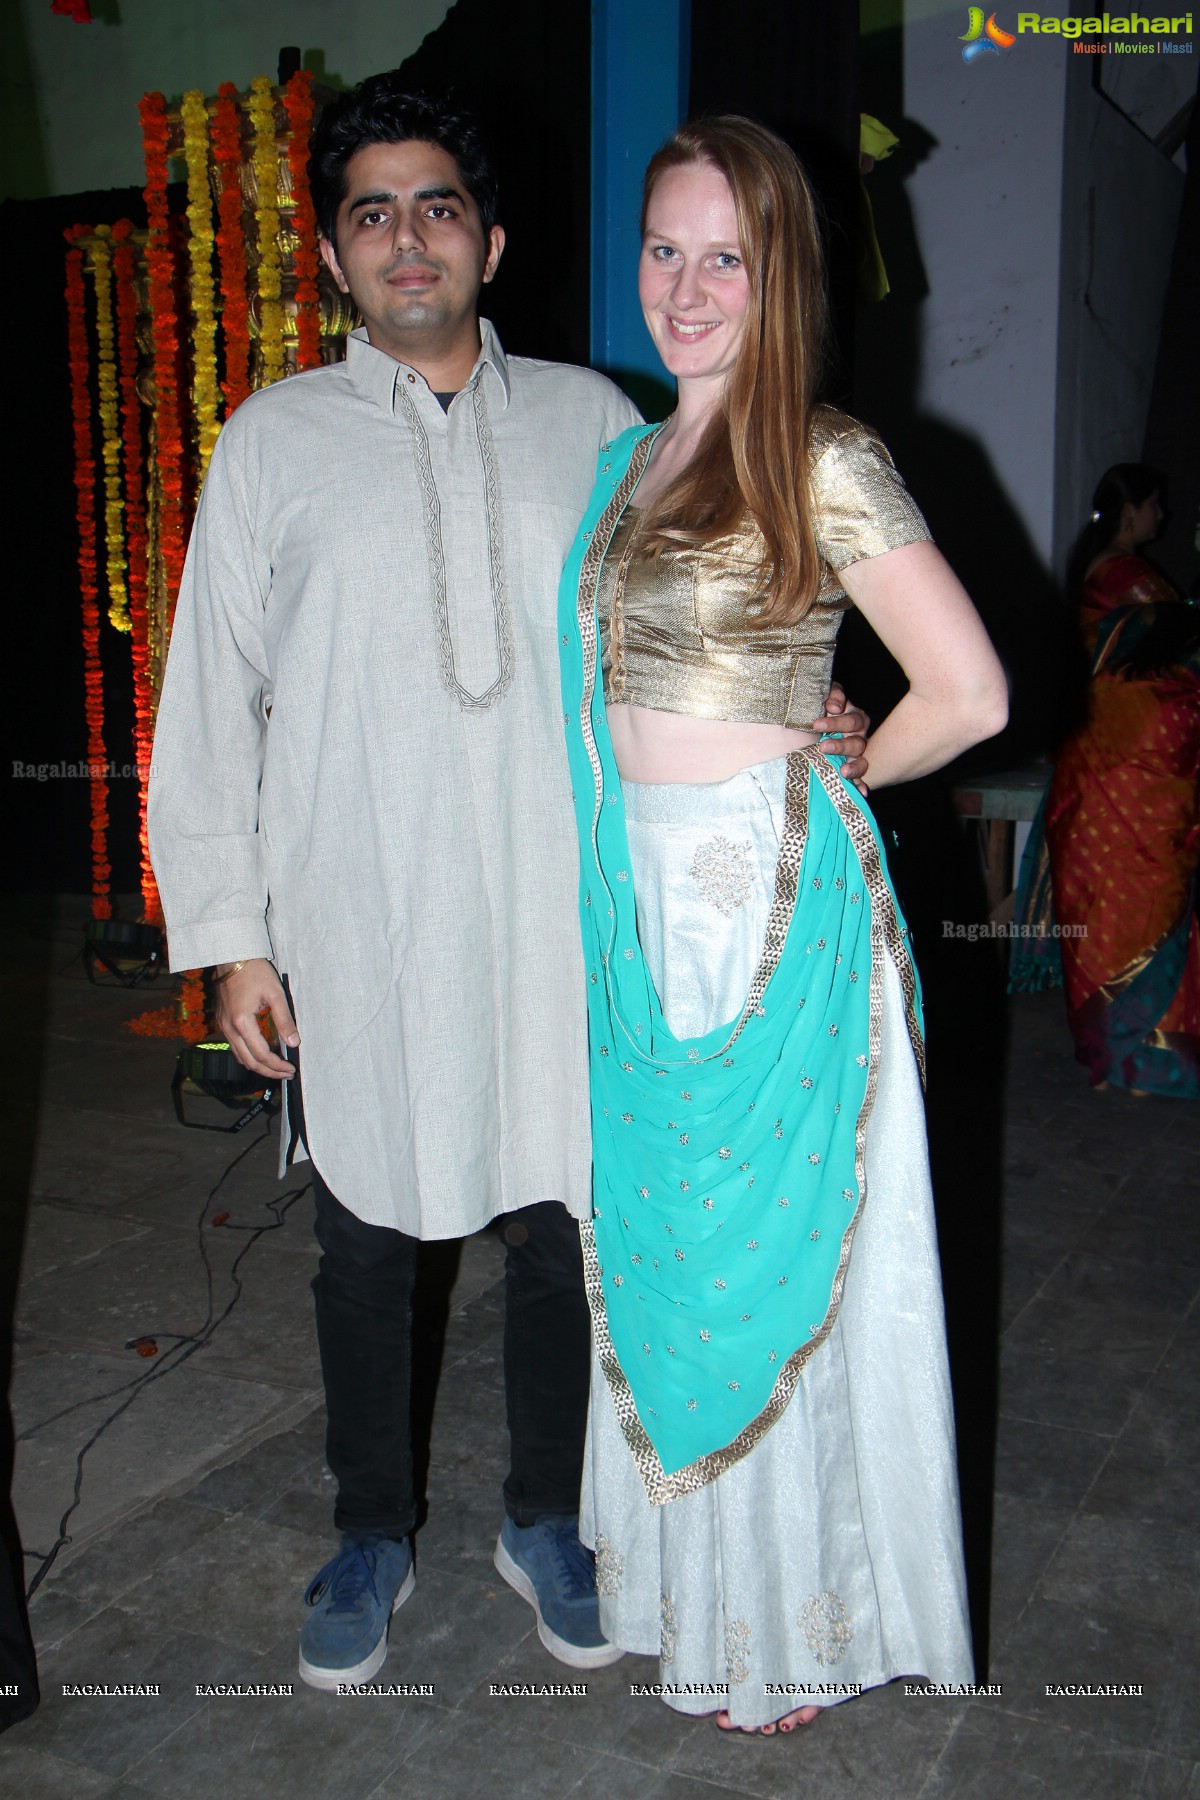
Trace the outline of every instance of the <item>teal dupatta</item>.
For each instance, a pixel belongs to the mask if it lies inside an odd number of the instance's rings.
[[[865,1133],[876,1084],[885,957],[900,972],[913,1051],[923,1067],[917,980],[875,826],[851,785],[817,751],[797,751],[788,758],[786,821],[762,956],[740,1016],[699,1038],[680,1041],[669,1030],[638,942],[634,890],[621,789],[605,715],[594,596],[608,542],[647,462],[656,427],[635,427],[602,450],[598,480],[561,582],[559,627],[565,724],[581,855],[580,906],[589,1009],[594,1217],[583,1226],[585,1268],[597,1350],[622,1427],[651,1502],[659,1504],[705,1484],[749,1452],[787,1405],[808,1359],[828,1335],[837,1315],[855,1228],[866,1200]]]

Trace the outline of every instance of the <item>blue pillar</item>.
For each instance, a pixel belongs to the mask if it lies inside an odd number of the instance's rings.
[[[651,155],[687,114],[690,0],[592,0],[591,265],[591,362],[620,381],[651,416],[661,416],[667,378],[645,328],[636,292],[642,174]]]

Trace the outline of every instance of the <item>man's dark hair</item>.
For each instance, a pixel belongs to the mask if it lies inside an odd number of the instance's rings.
[[[308,169],[311,192],[321,235],[334,245],[338,210],[347,193],[346,166],[354,153],[371,144],[395,144],[413,140],[437,145],[455,159],[466,190],[477,206],[486,239],[498,217],[498,188],[493,162],[478,122],[468,113],[455,109],[444,99],[406,90],[399,70],[368,77],[351,91],[334,99],[323,109],[314,128]]]

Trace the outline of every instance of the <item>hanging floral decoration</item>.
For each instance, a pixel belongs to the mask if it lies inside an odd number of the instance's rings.
[[[133,680],[133,733],[139,784],[138,838],[144,919],[161,925],[162,909],[146,845],[146,797],[154,719],[193,503],[222,423],[251,390],[321,362],[323,342],[332,356],[354,317],[321,268],[307,169],[308,142],[315,106],[310,76],[301,71],[279,93],[261,77],[246,95],[223,83],[213,103],[194,90],[173,113],[161,94],[147,94],[139,105],[146,162],[147,233],[125,220],[114,226],[74,227],[68,235],[66,279],[89,761],[95,773],[91,785],[93,912],[98,919],[112,917],[102,663],[97,478],[101,483],[110,623],[129,639]],[[128,1022],[140,1034],[198,1041],[208,1027],[203,978],[191,970],[176,1000]],[[186,167],[187,220],[171,216],[168,191],[171,158],[181,156]],[[94,331],[89,321],[88,285],[94,295]],[[185,270],[190,307],[179,298]]]
[[[127,1030],[144,1037],[178,1040],[193,1043],[201,1041],[208,1033],[203,973],[194,969],[182,975],[179,993],[171,1003],[148,1010],[124,1021]]]
[[[199,971],[189,971],[183,978],[179,1002],[180,1026],[177,1034],[183,1036],[187,1042],[198,1042],[206,1036],[208,1028],[206,999],[203,974]]]
[[[97,350],[98,413],[100,419],[104,493],[105,559],[109,622],[119,631],[128,632],[130,627],[126,581],[118,388],[112,294],[111,228],[101,224],[88,239],[84,263],[94,291]]]
[[[124,475],[125,517],[134,717],[133,731],[139,795],[138,820],[140,879],[145,921],[160,926],[162,922],[161,904],[149,856],[146,813],[153,726],[153,697],[151,688],[148,595],[149,554],[142,433],[142,409],[137,387],[138,362],[136,289],[137,266],[131,222],[122,219],[113,228],[113,267],[116,302],[116,332]]]
[[[253,128],[252,160],[255,184],[255,213],[258,229],[258,260],[257,279],[260,308],[260,338],[263,386],[270,385],[284,375],[283,313],[278,195],[279,163],[275,123],[275,100],[273,87],[266,77],[257,77],[251,84],[249,110]]]
[[[320,260],[317,238],[317,223],[307,176],[307,161],[314,107],[310,72],[298,69],[284,88],[283,100],[289,123],[288,161],[293,208],[292,221],[292,255],[295,279],[296,323],[296,361],[298,370],[310,369],[320,364],[320,328],[318,283]]]
[[[89,0],[53,0],[50,9],[52,14],[69,18],[75,22],[82,23],[92,22],[92,15]]]
[[[160,93],[145,94],[140,104],[147,175],[145,194],[149,231],[146,254],[153,349],[154,413],[154,444],[157,486],[156,536],[166,600],[167,633],[182,576],[185,553],[185,530],[183,508],[184,455],[180,419],[178,325],[175,298],[175,268],[167,193],[168,171],[168,120],[165,100]]]
[[[187,173],[187,205],[193,362],[192,403],[197,435],[198,477],[202,482],[220,427],[218,412],[219,395],[216,350],[217,327],[214,306],[213,260],[214,241],[208,155],[208,112],[203,93],[193,89],[183,96],[181,110],[184,155]]]
[[[78,226],[67,231],[66,305],[77,505],[78,551],[84,656],[85,708],[90,785],[93,918],[111,918],[111,868],[108,858],[107,756],[104,737],[103,681],[99,650],[100,613],[98,605],[97,554],[94,503],[95,475],[83,252],[75,247],[78,239],[87,235],[87,228]]]
[[[232,82],[221,83],[211,125],[212,152],[219,192],[216,240],[220,275],[224,379],[222,385],[227,418],[250,392],[249,374],[250,343],[241,180],[242,149],[237,89]]]

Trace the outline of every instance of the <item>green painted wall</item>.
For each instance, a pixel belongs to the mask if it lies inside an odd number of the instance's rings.
[[[194,86],[212,94],[223,79],[245,88],[257,74],[275,75],[280,46],[300,46],[305,66],[331,85],[350,85],[368,74],[398,65],[447,14],[447,0],[92,0],[93,22],[84,26],[50,12],[50,0],[4,0],[0,14],[0,168],[3,197],[28,199],[141,184],[144,178],[137,104],[144,91],[156,89],[173,99]]]

